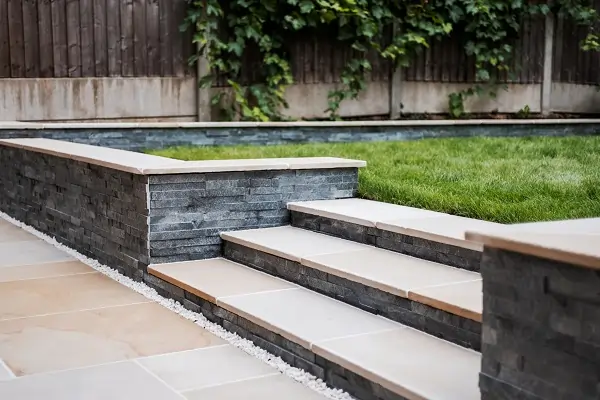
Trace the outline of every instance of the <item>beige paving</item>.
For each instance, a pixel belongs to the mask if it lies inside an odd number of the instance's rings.
[[[7,267],[45,263],[74,260],[72,256],[43,241],[39,240],[37,241],[23,241],[15,243],[0,243],[0,253],[3,257],[0,257],[0,268]]]
[[[295,400],[319,400],[324,398],[321,395],[298,383],[281,375],[271,376],[247,380],[195,390],[182,392],[186,399],[191,400]]]
[[[305,289],[292,289],[283,291],[269,292],[241,296],[229,297],[217,301],[218,305],[307,348],[314,342],[334,338],[398,328],[399,324]]]
[[[409,298],[418,302],[459,315],[466,318],[481,322],[481,317],[483,305],[482,280],[468,282],[456,283],[424,288],[415,289],[409,293]]]
[[[483,247],[480,242],[465,239],[465,232],[468,230],[474,230],[497,231],[506,229],[506,225],[449,215],[443,215],[425,218],[399,219],[388,219],[380,221],[376,225],[380,229],[421,238],[473,250],[481,251]]]
[[[20,280],[46,278],[58,277],[78,274],[95,273],[97,272],[90,267],[76,260],[59,262],[36,264],[20,266],[6,267],[0,268],[0,282],[6,282]]]
[[[200,349],[177,353],[172,353],[138,360],[139,363],[173,388],[179,391],[185,391],[204,387],[220,385],[236,381],[249,379],[271,375],[280,375],[277,370],[236,348],[230,345]]]
[[[411,328],[404,328],[391,331],[345,338],[318,343],[313,346],[314,352],[399,394],[409,399],[448,400],[479,400],[478,378],[481,360],[480,354],[422,333]]]
[[[0,399],[117,400],[124,399],[168,400],[185,398],[179,390],[224,387],[239,381],[267,376],[280,377],[289,383],[272,383],[283,390],[290,391],[290,400],[322,398],[316,393],[294,383],[266,364],[235,348],[199,326],[98,273],[38,239],[33,242],[15,241],[0,249],[4,251],[0,264]],[[220,282],[210,272],[215,273],[218,266],[225,273],[227,266],[212,263],[213,270],[205,269],[202,281],[208,284],[209,289],[221,294],[245,292],[239,281],[227,279]],[[274,278],[239,275],[254,290],[281,288],[289,286]],[[24,237],[7,222],[0,219],[0,232],[10,232],[11,237]],[[287,398],[288,393],[278,393]]]
[[[7,222],[0,225],[0,243],[14,242],[23,241],[36,241],[40,239],[22,229]]]
[[[0,357],[17,376],[74,368],[140,357],[225,344],[223,340],[200,328],[193,323],[155,303],[144,303],[133,305],[59,314],[47,316],[0,321]]]
[[[154,265],[149,267],[149,272],[204,299],[214,302],[221,297],[293,288],[298,286],[273,277],[244,267],[239,264],[224,259],[218,258],[206,260]]]
[[[564,220],[557,221],[537,222],[516,224],[510,225],[510,228],[517,228],[514,230],[521,230],[529,232],[535,232],[547,234],[579,234],[600,235],[600,218],[588,218],[584,219]]]
[[[94,366],[82,369],[35,375],[3,382],[0,382],[0,399],[35,400],[39,399],[50,400],[130,400],[134,399],[155,400],[181,400],[181,396],[155,377],[133,362],[122,362],[113,364]]]
[[[434,216],[443,216],[444,214],[426,210],[387,203],[355,198],[350,199],[326,200],[288,203],[288,209],[320,216],[335,219],[366,226],[374,227],[376,223],[382,220],[395,220],[407,218],[424,218]]]
[[[15,377],[14,373],[8,367],[1,358],[0,360],[0,381],[6,381],[4,380],[14,379]]]
[[[287,259],[300,262],[300,259],[316,255],[367,249],[367,246],[358,243],[287,226],[283,227],[269,228],[257,230],[252,230],[229,232],[222,233],[221,237],[226,240]]]
[[[74,311],[105,307],[116,306],[150,301],[140,295],[99,273],[94,273],[59,277],[6,282],[0,283],[0,320]]]
[[[302,259],[302,264],[319,270],[373,287],[403,297],[408,297],[408,291],[416,288],[482,279],[480,274],[400,254],[372,247],[364,250],[315,256]]]
[[[594,269],[600,269],[600,242],[598,235],[567,233],[563,234],[551,233],[528,232],[518,229],[494,233],[473,231],[466,234],[469,239],[478,241],[489,247],[512,251]]]

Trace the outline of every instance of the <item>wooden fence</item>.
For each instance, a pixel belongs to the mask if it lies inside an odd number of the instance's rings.
[[[140,99],[176,96],[174,100],[164,99],[152,116],[158,118],[183,116],[189,119],[201,105],[188,106],[192,102],[201,102],[195,94],[195,69],[188,66],[188,59],[194,51],[190,33],[182,33],[179,28],[186,14],[186,0],[0,0],[0,97],[7,92],[12,98],[4,101],[9,107],[19,100],[19,112],[5,112],[9,119],[27,115],[26,94],[40,94],[36,113],[31,119],[45,118],[54,112],[41,112],[47,103],[53,103],[55,108],[68,107],[71,100],[56,101],[59,85],[51,78],[85,78],[102,80],[104,108],[111,106],[111,98],[119,97],[119,91],[138,91],[134,98],[123,98],[100,118],[115,118],[119,111],[134,103],[138,105],[126,117],[130,118],[149,107]],[[459,31],[452,36],[436,42],[416,56],[409,67],[402,70],[400,84],[397,77],[393,78],[389,62],[373,55],[368,55],[373,67],[367,80],[377,90],[371,91],[364,103],[369,106],[377,100],[378,105],[369,108],[356,105],[349,116],[359,116],[361,112],[384,115],[390,111],[387,102],[420,102],[419,107],[408,107],[406,112],[443,112],[449,93],[475,81],[474,61],[465,55]],[[327,90],[340,81],[340,75],[353,50],[342,47],[326,35],[318,37],[292,37],[289,42],[295,85],[305,88],[295,93],[293,101],[308,105],[313,100],[326,97]],[[558,19],[554,23],[551,83],[591,85],[600,85],[600,53],[581,51],[580,44],[585,35],[584,29]],[[546,24],[543,17],[524,21],[520,37],[515,43],[512,73],[498,76],[499,80],[519,89],[528,88],[525,104],[540,103],[540,88],[544,80],[545,47],[547,43]],[[244,57],[241,82],[245,84],[256,82],[260,77],[261,61],[255,52],[247,51]],[[139,80],[121,79],[122,87],[112,86],[107,78],[144,78],[157,78],[148,83],[153,88],[146,92]],[[490,105],[492,109],[518,110],[523,92],[514,92],[515,101],[508,97],[505,102],[509,107]],[[9,80],[13,78],[49,78],[41,83],[37,81],[18,83],[28,87],[24,89]],[[396,86],[404,86],[404,97],[398,100],[390,94]],[[62,94],[81,89],[87,82],[70,87],[64,86]],[[569,92],[559,109],[568,109],[573,93]],[[94,114],[93,105],[88,105],[82,119]],[[222,77],[214,83],[215,88],[228,86]],[[187,104],[185,113],[177,114],[178,104]],[[97,102],[95,91],[89,91],[86,98]],[[296,107],[296,117],[304,116],[301,105]],[[174,104],[169,111],[159,112],[170,103]],[[318,94],[310,98],[306,87]],[[319,112],[306,112],[311,117],[319,116]],[[66,119],[73,118],[75,114],[64,113]],[[327,108],[320,103],[312,108]]]
[[[180,32],[179,27],[185,16],[186,0],[0,0],[0,78],[31,78],[102,77],[183,76],[191,70],[186,65],[192,49],[190,37]]]

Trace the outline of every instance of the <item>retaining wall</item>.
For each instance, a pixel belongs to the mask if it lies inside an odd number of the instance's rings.
[[[433,138],[462,137],[510,137],[543,136],[595,135],[600,133],[600,120],[472,120],[458,121],[445,120],[441,121],[385,121],[262,123],[171,123],[73,124],[0,123],[0,139],[15,138],[46,138],[127,150],[137,151],[187,145],[208,146],[231,145],[268,145],[308,143],[374,142],[415,140]]]
[[[355,196],[358,183],[358,169],[365,162],[330,158],[313,158],[188,162],[112,149],[41,139],[0,140],[0,210],[21,221],[55,238],[60,242],[135,279],[143,280],[148,264],[210,258],[219,256],[221,243],[219,233],[223,231],[285,225],[289,223],[290,216],[286,206],[288,201],[346,198]]]

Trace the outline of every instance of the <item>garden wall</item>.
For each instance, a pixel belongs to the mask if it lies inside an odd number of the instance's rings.
[[[483,400],[597,399],[600,394],[600,298],[598,289],[600,282],[600,255],[597,244],[597,236],[593,233],[583,234],[581,227],[573,233],[565,228],[563,235],[560,231],[547,234],[532,232],[499,234],[492,236],[467,234],[468,239],[484,241],[484,251],[481,266],[483,285],[482,370],[480,376],[480,386]],[[590,220],[589,228],[595,223]]]
[[[595,135],[600,133],[600,121],[596,120],[466,120],[462,121],[412,121],[324,122],[266,123],[156,123],[133,124],[129,123],[97,124],[66,124],[0,123],[0,139],[17,138],[45,138],[136,151],[148,149],[160,149],[172,146],[270,145],[306,143],[381,142],[456,137],[505,137]]]
[[[223,231],[284,225],[289,223],[288,201],[331,199],[355,197],[358,183],[358,168],[366,164],[361,161],[327,158],[244,160],[186,162],[155,156],[45,139],[0,140],[0,157],[3,166],[0,170],[0,211],[55,238],[60,242],[137,280],[144,279],[148,264],[210,258],[220,255],[221,240],[218,234]]]

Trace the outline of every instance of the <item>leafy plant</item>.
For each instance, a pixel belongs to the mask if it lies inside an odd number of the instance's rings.
[[[189,0],[188,14],[182,29],[194,29],[194,43],[198,44],[199,52],[190,61],[195,62],[201,54],[207,58],[211,72],[199,80],[202,88],[211,88],[217,77],[224,77],[231,88],[218,91],[211,104],[220,106],[227,117],[253,121],[282,120],[282,110],[288,106],[285,100],[285,88],[293,83],[289,45],[292,37],[324,35],[335,37],[340,46],[347,46],[353,50],[353,56],[346,64],[341,74],[341,84],[328,95],[328,113],[336,119],[342,101],[356,98],[366,86],[365,75],[373,68],[365,55],[373,51],[391,62],[394,68],[405,67],[418,51],[429,46],[432,41],[449,35],[454,31],[461,31],[465,53],[475,60],[477,86],[449,96],[450,115],[457,118],[464,114],[464,102],[467,97],[486,92],[493,94],[494,78],[499,71],[508,71],[513,51],[512,44],[517,37],[524,17],[553,13],[591,28],[597,19],[597,15],[589,0],[529,1],[525,0],[405,0]],[[262,63],[258,82],[245,86],[239,82],[244,54],[249,51],[260,53]],[[582,45],[585,49],[598,49],[598,38],[590,29],[590,35]]]

